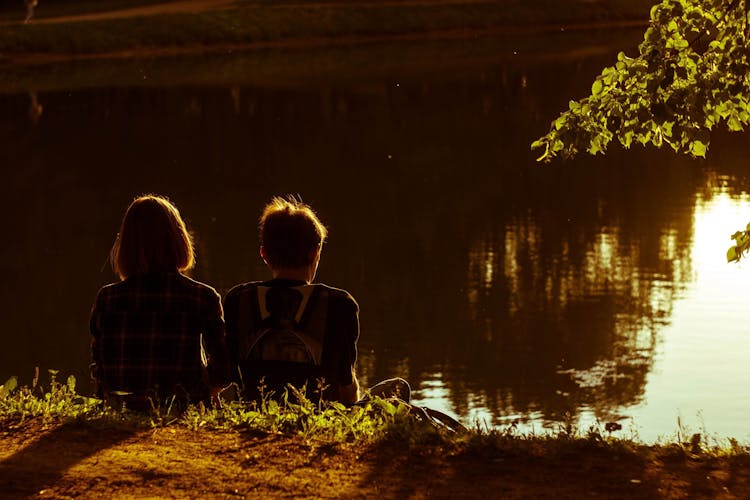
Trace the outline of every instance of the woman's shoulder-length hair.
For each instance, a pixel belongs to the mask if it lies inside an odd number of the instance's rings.
[[[165,197],[150,194],[138,197],[132,202],[124,214],[118,235],[110,254],[110,259],[113,269],[123,280],[132,275],[159,272],[183,272],[192,268],[195,262],[193,244],[193,240],[176,206]]]

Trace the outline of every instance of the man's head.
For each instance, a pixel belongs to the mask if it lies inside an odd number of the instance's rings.
[[[327,230],[310,207],[306,204],[292,196],[285,197],[275,197],[265,206],[260,219],[259,227],[260,233],[261,255],[272,270],[289,269],[303,269],[317,263],[321,246],[327,236]]]

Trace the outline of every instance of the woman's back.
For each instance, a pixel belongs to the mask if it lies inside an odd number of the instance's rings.
[[[224,331],[219,295],[211,287],[192,280],[178,273],[154,273],[134,275],[121,282],[100,289],[91,317],[92,349],[96,377],[104,393],[127,392],[139,395],[154,394],[162,398],[174,395],[194,400],[207,398],[210,389],[205,374],[206,356],[202,348],[202,340],[209,344],[216,344]]]
[[[133,407],[147,408],[173,396],[184,402],[207,400],[209,395],[229,383],[229,372],[224,334],[223,314],[220,297],[213,288],[182,275],[195,264],[192,238],[176,207],[166,198],[155,195],[145,195],[135,199],[126,211],[110,255],[112,268],[122,281],[104,287],[99,291],[91,316],[90,327],[92,338],[92,374],[98,383],[98,392],[103,397],[127,395],[124,399]]]

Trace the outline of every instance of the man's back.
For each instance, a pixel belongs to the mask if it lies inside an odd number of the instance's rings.
[[[310,396],[316,393],[319,379],[323,379],[327,388],[323,393],[324,399],[339,400],[339,388],[353,383],[353,369],[356,358],[356,343],[359,333],[357,304],[346,291],[319,284],[310,284],[297,280],[275,279],[264,282],[252,282],[236,286],[227,294],[224,304],[227,327],[227,342],[234,376],[243,389],[243,397],[256,401],[261,395],[258,388],[262,381],[264,394],[273,391],[279,397],[288,383],[298,387],[306,385]]]

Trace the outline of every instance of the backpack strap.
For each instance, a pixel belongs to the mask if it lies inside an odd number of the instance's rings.
[[[328,316],[330,291],[327,287],[318,285],[306,285],[315,291],[308,298],[309,306],[302,311],[297,320],[304,332],[313,338],[322,345],[324,341]]]
[[[303,285],[290,288],[299,294],[300,300],[293,318],[278,318],[281,324],[288,323],[284,329],[298,338],[307,348],[316,366],[321,366],[322,360],[323,344],[327,318],[329,290],[325,287],[314,285]],[[280,326],[272,324],[274,320],[268,305],[267,296],[272,287],[257,286],[258,321],[255,331],[251,331],[244,352],[250,354],[258,343],[275,327]]]
[[[304,312],[308,302],[315,289],[315,285],[302,285],[304,286],[290,287],[301,295],[301,299],[294,317],[295,324],[300,324]],[[273,288],[265,286],[258,286],[257,289],[259,312],[260,312],[260,319],[263,321],[267,320],[271,315],[271,310],[268,308],[267,299],[268,292]]]

